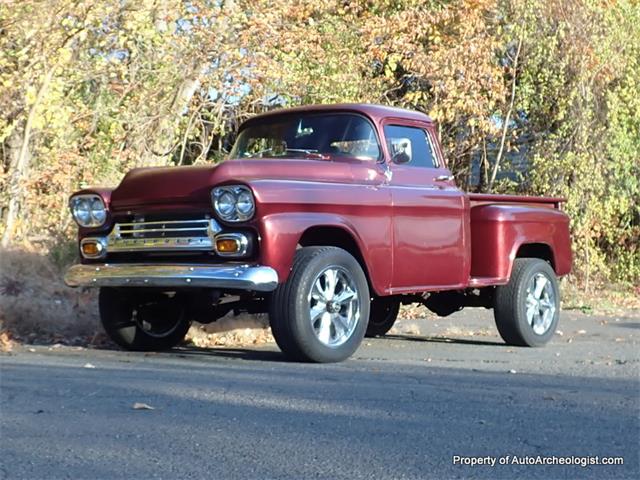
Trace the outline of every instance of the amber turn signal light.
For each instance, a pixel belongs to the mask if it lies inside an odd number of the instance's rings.
[[[86,241],[82,243],[81,248],[83,255],[87,257],[92,257],[99,256],[102,252],[103,249],[102,244],[96,241]]]
[[[219,253],[228,253],[226,254],[238,253],[240,249],[240,245],[238,241],[234,239],[220,239],[216,241],[216,248]]]

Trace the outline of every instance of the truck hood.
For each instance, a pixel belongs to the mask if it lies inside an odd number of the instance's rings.
[[[213,186],[223,183],[243,183],[248,184],[256,180],[297,180],[334,183],[381,183],[382,169],[373,162],[357,161],[336,161],[309,159],[247,159],[245,160],[230,160],[217,165],[180,167],[142,168],[131,170],[111,195],[111,207],[113,211],[129,210],[139,206],[164,205],[183,205],[198,206],[211,205],[210,192]]]

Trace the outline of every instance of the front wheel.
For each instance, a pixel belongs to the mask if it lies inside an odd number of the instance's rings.
[[[494,314],[497,328],[504,341],[510,345],[537,347],[545,345],[552,337],[556,329],[559,318],[560,302],[560,294],[557,279],[553,270],[549,264],[543,260],[531,258],[515,259],[510,280],[507,285],[496,287]]]
[[[271,298],[269,316],[273,335],[279,347],[287,357],[294,360],[324,363],[342,361],[352,355],[362,342],[369,317],[369,291],[366,277],[359,263],[345,250],[334,247],[307,247],[297,250],[288,280],[277,288]]]
[[[182,298],[176,293],[154,292],[138,292],[129,289],[101,288],[99,296],[100,319],[107,334],[114,342],[124,349],[138,351],[160,351],[169,349],[177,345],[184,339],[191,324],[186,312],[186,308]]]

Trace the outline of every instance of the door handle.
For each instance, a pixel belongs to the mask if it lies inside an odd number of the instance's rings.
[[[454,180],[454,176],[452,175],[440,175],[435,178],[435,181],[450,181]]]

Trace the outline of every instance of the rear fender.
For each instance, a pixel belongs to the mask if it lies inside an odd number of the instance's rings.
[[[548,247],[551,254],[550,260],[557,275],[561,276],[571,272],[571,249],[569,233],[569,217],[564,213],[555,209],[530,206],[489,204],[471,207],[471,227],[472,255],[471,278],[493,278],[498,283],[506,283],[510,276],[513,263],[519,252],[528,250],[524,246],[535,244]],[[536,248],[529,249],[535,255]]]

